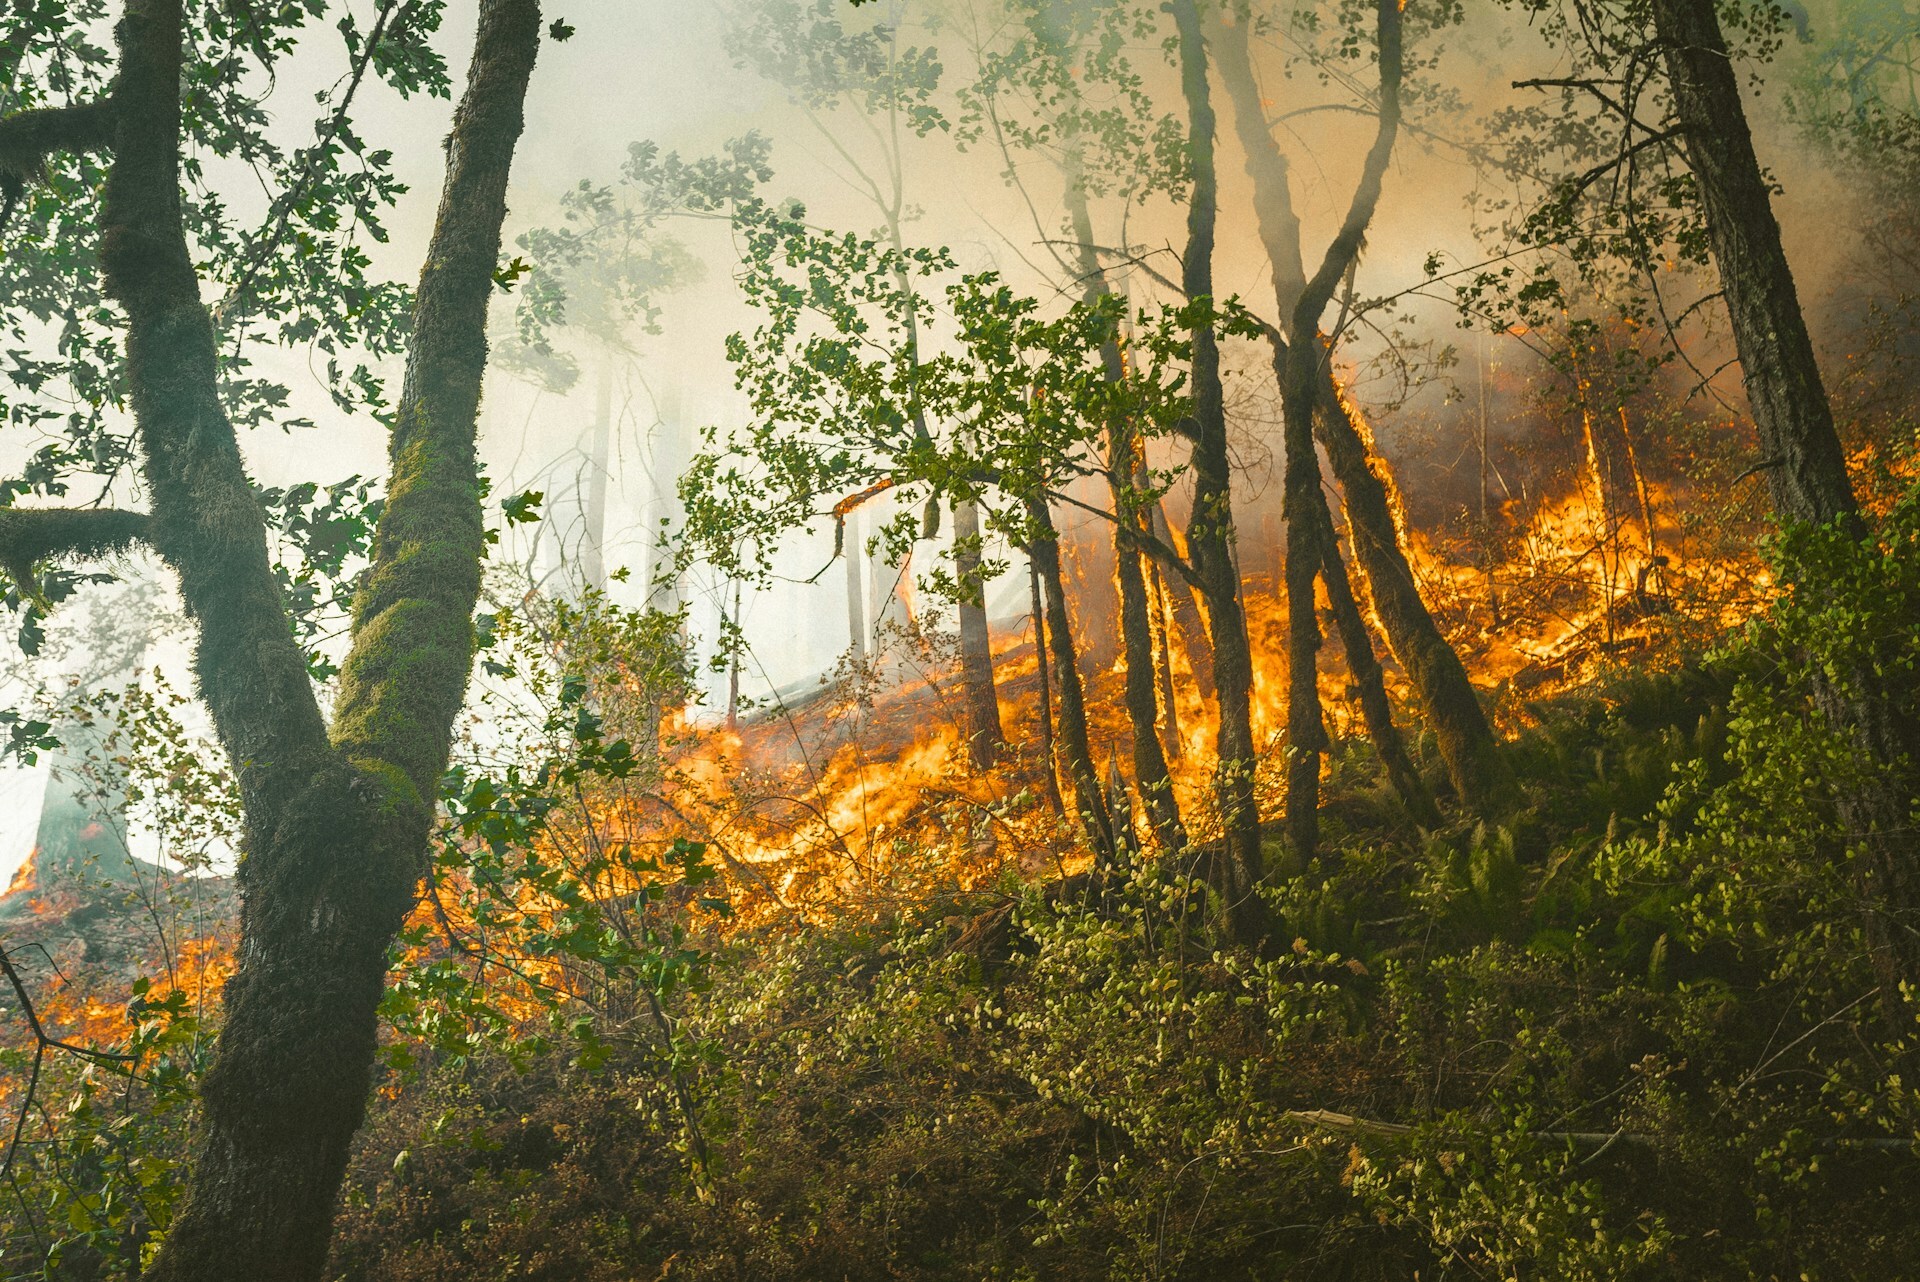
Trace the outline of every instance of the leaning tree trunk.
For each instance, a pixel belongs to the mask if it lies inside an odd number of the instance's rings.
[[[1253,784],[1257,758],[1251,720],[1253,672],[1235,560],[1229,448],[1217,341],[1210,324],[1200,324],[1192,334],[1194,504],[1188,528],[1188,552],[1207,606],[1219,719],[1216,741],[1224,862],[1218,882],[1225,910],[1223,925],[1230,938],[1250,939],[1262,930],[1262,903],[1254,889],[1263,873],[1260,822]],[[1218,196],[1214,155],[1216,120],[1211,102],[1204,39],[1195,0],[1170,0],[1177,33],[1183,93],[1188,111],[1188,157],[1192,182],[1182,284],[1188,300],[1211,299]]]
[[[467,91],[454,118],[440,216],[417,299],[409,366],[391,440],[392,476],[367,583],[359,600],[332,733],[323,722],[268,559],[263,516],[220,403],[215,339],[183,232],[180,195],[182,0],[129,0],[122,25],[115,158],[103,193],[101,259],[108,289],[127,314],[126,373],[152,506],[149,538],[173,571],[198,632],[195,675],[236,774],[245,815],[239,967],[225,989],[225,1021],[206,1081],[186,1200],[145,1277],[166,1282],[313,1280],[323,1270],[339,1183],[368,1095],[388,947],[424,870],[434,803],[467,680],[484,535],[473,445],[489,303],[508,173],[540,30],[535,0],[482,0]]]
[[[1440,630],[1420,594],[1383,474],[1335,383],[1329,362],[1319,361],[1317,431],[1342,494],[1354,556],[1390,650],[1408,676],[1457,794],[1466,805],[1484,812],[1507,795],[1512,773],[1463,663]]]
[[[981,571],[978,508],[970,499],[954,502],[957,577],[962,594],[957,606],[969,762],[976,769],[991,768],[1006,743],[1000,715]]]
[[[1496,740],[1463,664],[1438,628],[1419,593],[1381,469],[1337,390],[1329,363],[1321,361],[1315,429],[1341,490],[1350,530],[1352,551],[1389,648],[1409,677],[1414,696],[1433,731],[1455,790],[1467,805],[1484,810],[1498,795],[1505,775]],[[1268,128],[1248,49],[1245,27],[1217,26],[1221,76],[1233,100],[1236,127],[1253,187],[1257,228],[1269,260],[1280,324],[1290,326],[1305,284],[1298,220],[1291,201],[1286,158]],[[1284,369],[1285,355],[1276,344],[1276,365]],[[1285,337],[1297,342],[1297,330]]]
[[[1324,500],[1319,505],[1319,539],[1323,553],[1321,580],[1325,586],[1367,733],[1397,794],[1417,822],[1432,827],[1438,824],[1441,817],[1409,754],[1394,719],[1383,673],[1345,566],[1338,552],[1338,538]]]
[[[1674,108],[1698,190],[1764,458],[1759,465],[1780,518],[1809,525],[1837,525],[1857,539],[1869,538],[1853,492],[1844,456],[1746,119],[1733,64],[1711,0],[1653,0],[1652,11],[1669,75]],[[1897,1018],[1899,984],[1920,982],[1920,837],[1913,825],[1920,729],[1900,703],[1906,692],[1868,671],[1834,675],[1815,672],[1815,698],[1825,715],[1879,766],[1840,798],[1841,819],[1860,844],[1868,942],[1890,1011]]]
[[[1103,868],[1111,863],[1114,853],[1112,822],[1091,752],[1084,697],[1059,556],[1057,536],[1045,498],[1035,496],[1025,501],[1033,532],[1026,549],[1045,596],[1045,616],[1052,671],[1055,717],[1055,748],[1074,795],[1075,812]]]
[[[1131,726],[1135,785],[1142,798],[1158,848],[1168,854],[1182,850],[1187,840],[1168,765],[1158,736],[1159,708],[1152,620],[1140,545],[1145,529],[1135,488],[1137,440],[1132,424],[1119,416],[1107,425],[1108,444],[1107,475],[1115,525],[1113,542],[1120,603],[1121,634],[1126,667],[1124,693]],[[1077,157],[1071,150],[1066,177],[1066,198],[1088,302],[1107,297],[1111,291],[1095,251],[1091,213]],[[1109,339],[1101,348],[1105,380],[1116,384],[1125,378],[1125,364],[1117,341]]]

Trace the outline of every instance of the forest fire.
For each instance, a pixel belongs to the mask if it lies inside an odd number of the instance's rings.
[[[16,856],[0,894],[0,1277],[67,1282],[613,1282],[1528,1278],[1909,1277],[1920,1254],[1920,874],[1920,121],[1909,70],[1920,21],[1899,5],[1641,0],[1297,6],[1181,0],[732,0],[663,23],[629,5],[268,4],[15,4],[0,22],[1,606],[13,617],[0,726],[0,845]]]

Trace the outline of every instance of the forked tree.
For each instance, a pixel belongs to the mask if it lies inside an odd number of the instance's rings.
[[[0,120],[0,156],[12,207],[26,192],[20,177],[47,171],[55,182],[84,156],[104,177],[91,222],[36,199],[16,234],[29,249],[97,257],[97,285],[120,337],[110,388],[130,410],[144,510],[16,508],[3,526],[8,566],[86,557],[138,540],[172,571],[194,626],[197,685],[230,760],[244,805],[241,942],[214,1061],[205,1081],[187,1199],[145,1275],[150,1279],[311,1279],[321,1274],[349,1145],[365,1114],[389,944],[416,896],[456,716],[466,695],[485,536],[474,436],[508,178],[540,34],[538,0],[481,0],[467,85],[445,142],[446,171],[437,220],[406,328],[407,375],[390,420],[388,495],[353,609],[351,639],[330,717],[324,714],[268,548],[268,522],[235,436],[227,322],[202,302],[210,210],[182,193],[205,178],[201,161],[218,125],[259,132],[261,117],[211,120],[222,84],[250,57],[266,68],[292,47],[305,11],[236,19],[232,7],[181,0],[127,0],[116,27],[117,62],[95,96],[35,106]],[[283,168],[301,196],[274,204],[256,261],[295,271],[278,251],[305,198],[337,170],[342,149],[360,149],[342,105],[329,136]],[[406,20],[439,7],[387,5],[356,49],[354,84],[373,62],[429,74],[437,64]],[[24,7],[15,34],[84,47],[85,5],[36,32]],[[9,311],[33,307],[34,295],[12,276]],[[231,51],[227,65],[207,66],[208,49]]]

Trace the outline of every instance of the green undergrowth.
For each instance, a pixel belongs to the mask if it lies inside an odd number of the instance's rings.
[[[1884,988],[1867,939],[1862,843],[1842,819],[1849,795],[1907,779],[1870,760],[1815,704],[1878,689],[1894,723],[1920,716],[1920,491],[1861,545],[1835,532],[1790,534],[1771,550],[1783,594],[1769,618],[1675,671],[1627,673],[1532,710],[1536,729],[1507,748],[1520,787],[1508,813],[1420,829],[1392,799],[1362,744],[1336,751],[1326,793],[1326,842],[1312,867],[1265,886],[1273,929],[1260,947],[1228,946],[1212,933],[1205,889],[1148,860],[1097,883],[1004,884],[898,916],[675,943],[682,974],[651,1018],[580,1020],[591,1036],[467,1052],[394,1081],[354,1156],[332,1275],[364,1282],[542,1279],[1526,1279],[1899,1278],[1920,1275],[1920,1129],[1913,994]]]
[[[1920,1237],[1905,1209],[1920,1190],[1909,1007],[1875,994],[1835,792],[1855,767],[1760,636],[1680,672],[1623,679],[1539,712],[1542,728],[1511,749],[1526,801],[1509,816],[1422,832],[1401,820],[1360,752],[1336,764],[1326,856],[1306,874],[1269,888],[1277,929],[1264,949],[1224,948],[1208,931],[1196,888],[1147,863],[1099,890],[1052,899],[1035,886],[929,904],[911,918],[738,938],[707,958],[707,982],[683,990],[676,1013],[698,1111],[689,1122],[643,1033],[607,1028],[592,1072],[558,1048],[519,1071],[485,1055],[424,1077],[378,1108],[351,1173],[334,1276],[400,1282],[463,1279],[1835,1278],[1912,1276]]]

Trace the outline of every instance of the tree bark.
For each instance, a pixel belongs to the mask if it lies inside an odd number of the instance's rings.
[[[1159,849],[1166,853],[1178,852],[1186,846],[1185,830],[1158,731],[1159,714],[1152,621],[1141,555],[1124,530],[1115,529],[1115,550],[1121,607],[1121,629],[1126,661],[1125,698],[1132,730],[1132,752],[1136,788],[1140,794]],[[1116,506],[1116,519],[1137,525],[1137,518],[1127,505],[1130,485],[1115,478],[1132,475],[1133,441],[1124,424],[1110,427],[1108,470]]]
[[[122,25],[114,152],[101,210],[101,259],[108,290],[127,313],[126,372],[152,505],[149,540],[173,570],[198,632],[195,675],[238,780],[245,815],[241,943],[214,1063],[207,1076],[186,1201],[145,1276],[154,1282],[244,1279],[303,1282],[321,1275],[349,1144],[365,1113],[387,952],[424,869],[431,818],[469,670],[483,533],[473,445],[489,301],[507,179],[540,28],[534,0],[481,0],[474,61],[449,141],[447,181],[416,308],[409,367],[392,437],[389,493],[329,735],[269,563],[264,522],[219,398],[216,344],[186,243],[179,199],[182,0],[129,0]]]
[[[966,710],[969,761],[975,769],[986,770],[996,762],[1006,741],[1000,716],[981,570],[981,559],[977,544],[979,537],[978,508],[972,501],[962,499],[953,504],[956,541],[956,571],[963,595],[957,605],[964,703]]]
[[[1416,701],[1434,732],[1455,791],[1471,808],[1484,809],[1496,798],[1503,775],[1496,740],[1465,669],[1427,610],[1408,562],[1382,471],[1384,464],[1373,455],[1335,386],[1330,363],[1320,361],[1316,433],[1342,492],[1353,554],[1390,651],[1408,674]],[[1289,344],[1297,340],[1293,316],[1306,285],[1298,221],[1291,200],[1286,159],[1267,126],[1243,26],[1217,27],[1218,64],[1233,104],[1236,129],[1254,190],[1256,222],[1269,261],[1279,320]],[[1276,345],[1276,376],[1284,380],[1285,355]]]
[[[1343,498],[1355,560],[1362,572],[1365,589],[1390,650],[1407,675],[1461,802],[1483,813],[1498,804],[1511,790],[1511,772],[1463,663],[1425,606],[1405,548],[1381,464],[1372,453],[1333,381],[1330,365],[1322,361],[1319,372],[1317,430]]]
[[[1760,462],[1775,512],[1786,522],[1838,526],[1857,540],[1870,538],[1857,504],[1837,432],[1751,137],[1732,61],[1711,0],[1652,0],[1656,32],[1664,50],[1674,108],[1698,190],[1764,459]],[[1867,939],[1891,1021],[1906,1023],[1898,998],[1899,984],[1920,982],[1920,839],[1912,820],[1920,750],[1920,728],[1901,702],[1904,693],[1868,672],[1851,672],[1842,681],[1816,669],[1813,680],[1815,702],[1830,722],[1870,756],[1880,769],[1839,798],[1840,818],[1859,845]]]
[[[1338,553],[1338,538],[1324,500],[1319,506],[1318,520],[1322,523],[1318,536],[1324,555],[1321,572],[1367,733],[1397,794],[1417,822],[1432,828],[1441,820],[1431,796],[1407,752],[1403,738],[1394,722],[1382,671],[1344,564]]]
[[[1040,745],[1044,768],[1044,792],[1055,815],[1064,815],[1065,808],[1059,785],[1056,759],[1053,707],[1051,688],[1049,648],[1046,636],[1046,612],[1043,601],[1038,563],[1029,556],[1029,569],[1031,600],[1031,621],[1035,644]]]
[[[1318,696],[1316,662],[1320,637],[1312,590],[1318,569],[1337,560],[1337,550],[1323,545],[1322,529],[1330,533],[1313,440],[1313,423],[1322,371],[1331,357],[1319,336],[1319,319],[1340,279],[1353,267],[1376,208],[1399,126],[1402,65],[1402,27],[1399,0],[1380,0],[1378,8],[1379,124],[1344,221],[1296,303],[1290,331],[1298,337],[1290,344],[1282,373],[1283,412],[1286,446],[1284,509],[1288,531],[1287,565],[1290,656],[1289,757],[1287,820],[1296,856],[1304,864],[1313,854],[1318,835],[1317,794],[1321,754],[1327,744]]]
[[[864,604],[865,585],[862,569],[865,558],[864,546],[859,527],[860,518],[857,508],[846,513],[844,519],[841,553],[845,564],[849,630],[851,655],[856,662],[863,663],[867,660],[867,643]]]
[[[1228,937],[1248,941],[1261,932],[1263,912],[1254,888],[1263,875],[1260,824],[1254,789],[1256,751],[1251,725],[1252,665],[1233,550],[1230,461],[1218,345],[1210,325],[1201,324],[1192,333],[1194,507],[1187,531],[1188,551],[1206,601],[1219,715],[1217,788],[1223,833],[1223,866],[1217,879],[1224,910],[1222,924]],[[1212,264],[1216,236],[1217,186],[1214,155],[1216,123],[1208,81],[1208,61],[1196,0],[1171,0],[1169,5],[1176,27],[1183,94],[1188,112],[1188,156],[1192,183],[1182,285],[1188,300],[1209,300],[1214,292]]]
[[[1762,468],[1776,511],[1785,519],[1819,525],[1838,520],[1862,529],[1841,445],[1748,126],[1731,57],[1710,0],[1652,0],[1652,13],[1667,65],[1673,101],[1690,167],[1695,175],[1753,415],[1766,456]]]
[[[1179,759],[1184,751],[1172,658],[1171,612],[1164,572],[1157,561],[1146,560],[1149,612],[1160,713],[1163,720],[1156,723],[1163,737],[1163,750],[1170,760]]]
[[[1114,853],[1113,828],[1091,752],[1082,685],[1059,556],[1057,536],[1045,499],[1030,496],[1025,502],[1034,533],[1027,550],[1045,597],[1045,610],[1056,708],[1055,745],[1063,772],[1074,794],[1075,812],[1102,866],[1111,863]]]
[[[1135,786],[1140,793],[1158,848],[1171,854],[1185,848],[1186,836],[1168,765],[1158,735],[1159,714],[1152,626],[1143,559],[1133,536],[1146,532],[1135,488],[1137,441],[1132,425],[1118,417],[1107,425],[1108,453],[1106,472],[1115,523],[1114,548],[1120,604],[1120,630],[1126,666],[1124,689],[1131,727]],[[1091,302],[1111,295],[1095,250],[1091,214],[1079,164],[1071,157],[1066,172],[1066,200],[1078,250],[1085,298]],[[1127,372],[1117,341],[1110,340],[1102,346],[1103,373],[1109,383],[1122,382]]]
[[[1315,854],[1318,840],[1318,790],[1323,756],[1330,744],[1318,691],[1318,652],[1321,642],[1315,597],[1315,580],[1338,552],[1323,545],[1320,516],[1326,512],[1312,436],[1311,369],[1302,370],[1292,349],[1282,374],[1284,442],[1283,516],[1287,532],[1284,573],[1288,627],[1288,664],[1287,767],[1285,801],[1287,833],[1297,868],[1304,870]],[[1304,400],[1299,392],[1302,381],[1309,387]]]
[[[1196,690],[1203,702],[1211,702],[1217,697],[1210,643],[1204,618],[1193,587],[1177,565],[1163,553],[1157,557],[1160,577],[1165,581],[1166,604],[1172,619],[1173,630],[1179,637]],[[1148,514],[1150,530],[1158,545],[1170,549],[1174,546],[1171,526],[1161,501],[1155,501]]]

